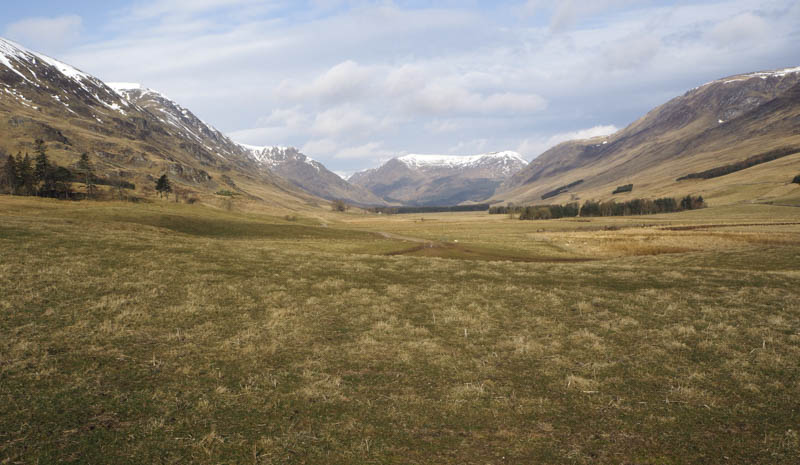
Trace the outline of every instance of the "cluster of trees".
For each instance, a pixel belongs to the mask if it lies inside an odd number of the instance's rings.
[[[391,214],[406,214],[429,213],[452,212],[461,212],[484,211],[490,210],[490,204],[475,204],[473,205],[441,206],[413,206],[391,207],[374,207],[369,210],[374,213]]]
[[[570,189],[584,182],[584,180],[579,180],[574,182],[567,185],[562,186],[558,188],[548,192],[542,195],[541,198],[543,200],[554,197],[562,193],[566,192]]]
[[[518,217],[523,220],[546,219],[553,219],[578,216],[580,208],[578,202],[574,202],[563,205],[518,206],[511,204],[507,206],[494,206],[489,209],[489,214],[507,214],[511,217]]]
[[[669,213],[697,209],[706,207],[702,196],[686,196],[679,201],[675,198],[643,199],[635,199],[624,202],[616,202],[612,201],[604,202],[598,202],[588,201],[581,207],[580,216],[585,217],[622,216],[641,215],[665,213]]]
[[[82,154],[78,162],[73,169],[60,166],[50,160],[47,154],[46,146],[43,140],[37,138],[34,149],[34,158],[28,154],[7,155],[0,153],[0,162],[5,161],[0,173],[0,193],[27,196],[36,196],[63,199],[93,198],[99,193],[98,186],[103,185],[110,186],[117,189],[121,199],[124,189],[135,189],[135,185],[118,176],[110,179],[101,178],[96,175],[88,154]],[[73,183],[83,183],[86,189],[85,193],[73,192]]]
[[[792,183],[799,184],[800,184],[800,175],[796,175],[798,176],[795,176],[792,182]]]
[[[796,147],[784,147],[747,158],[746,160],[731,164],[696,173],[691,173],[676,180],[679,181],[690,179],[709,179],[719,177],[754,166],[771,161],[800,152],[800,148]]]
[[[8,193],[13,195],[36,196],[65,199],[75,198],[76,194],[72,191],[72,182],[81,181],[87,186],[86,196],[92,197],[96,192],[97,181],[87,154],[83,154],[77,166],[77,173],[66,168],[52,163],[47,156],[45,142],[38,138],[35,142],[35,155],[32,159],[27,153],[24,157],[20,154],[15,157],[11,155],[1,157],[6,159],[0,178],[0,192]]]
[[[555,219],[569,217],[574,217],[578,216],[580,208],[577,202],[561,205],[533,206],[523,208],[519,214],[519,219],[524,220],[549,219]]]
[[[517,216],[523,220],[552,219],[574,217],[594,217],[639,215],[667,213],[704,208],[706,204],[701,196],[687,196],[679,200],[674,198],[644,199],[635,199],[624,202],[618,202],[612,201],[604,202],[586,201],[581,207],[577,202],[569,203],[565,205],[521,206],[494,206],[489,209],[489,214],[507,214],[511,216]]]
[[[629,185],[619,186],[612,192],[612,195],[614,195],[622,193],[632,192],[633,188],[633,184],[627,184]]]

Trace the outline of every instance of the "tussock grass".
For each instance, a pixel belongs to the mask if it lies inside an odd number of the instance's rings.
[[[327,228],[282,219],[179,206],[60,203],[0,198],[0,461],[34,463],[501,463],[797,463],[800,376],[800,290],[798,228],[668,231],[633,220],[607,222],[509,222],[471,215],[438,215],[419,223],[349,216]],[[590,258],[594,261],[567,263],[384,255],[410,244],[379,236],[378,230],[439,241],[444,238],[494,253]],[[749,208],[660,217],[647,224],[661,226],[739,222]],[[792,218],[796,211],[761,205],[752,216]],[[680,247],[683,251],[651,254],[651,248]]]

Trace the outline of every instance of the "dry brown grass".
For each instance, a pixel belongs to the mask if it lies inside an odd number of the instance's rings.
[[[796,241],[739,241],[740,233],[772,237],[769,226],[745,233],[720,230],[667,231],[640,226],[641,218],[613,221],[619,230],[605,231],[610,222],[510,222],[472,215],[435,216],[450,237],[504,251],[588,254],[600,260],[583,263],[540,263],[384,256],[408,244],[351,229],[383,230],[439,240],[441,225],[347,216],[314,234],[286,238],[283,219],[171,205],[158,212],[174,220],[151,224],[152,206],[72,204],[0,197],[0,446],[0,459],[10,462],[381,463],[795,463],[800,455],[796,433],[800,318]],[[706,212],[652,219],[657,226],[735,222],[742,210]],[[692,245],[692,252],[646,255],[619,246],[622,242],[661,247]],[[214,221],[207,231],[188,228],[198,217]],[[761,206],[789,217],[795,211]],[[786,226],[775,237],[798,235]]]

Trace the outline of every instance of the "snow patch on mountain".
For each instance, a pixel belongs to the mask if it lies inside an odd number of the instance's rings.
[[[527,165],[527,161],[522,158],[519,153],[511,151],[503,151],[484,154],[468,156],[436,155],[409,154],[396,159],[413,169],[440,168],[470,168],[488,165],[498,165],[505,171],[510,172],[520,164]]]
[[[236,143],[241,147],[247,151],[255,161],[264,166],[272,168],[282,165],[292,160],[296,160],[308,164],[320,172],[321,164],[315,160],[301,153],[295,147],[273,146],[256,146],[240,143]]]

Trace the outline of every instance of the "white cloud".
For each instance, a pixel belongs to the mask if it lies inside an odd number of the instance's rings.
[[[328,139],[318,139],[316,140],[312,140],[303,145],[300,151],[306,154],[312,154],[315,156],[323,155],[328,156],[336,152],[338,145],[334,140]]]
[[[327,136],[335,136],[350,132],[356,131],[360,133],[375,131],[381,123],[374,117],[351,105],[342,105],[344,106],[335,107],[318,114],[311,128],[313,134]]]
[[[457,131],[462,127],[460,123],[456,121],[452,120],[435,120],[426,124],[425,128],[432,133],[439,134]]]
[[[589,128],[553,134],[548,137],[544,137],[523,140],[517,148],[517,151],[527,159],[532,159],[561,143],[573,140],[580,140],[591,139],[596,137],[607,136],[616,133],[620,129],[613,125],[600,125]]]
[[[543,11],[550,13],[550,29],[554,32],[561,32],[572,27],[581,19],[607,11],[637,3],[643,4],[650,3],[649,1],[635,0],[593,0],[588,2],[579,0],[562,0],[555,2],[548,0],[527,0],[523,5],[523,11],[528,14],[536,14]]]
[[[393,152],[383,149],[383,142],[369,142],[359,146],[345,148],[340,150],[335,154],[335,158],[340,159],[362,159],[383,160],[391,157]]]
[[[308,118],[306,114],[302,112],[299,107],[294,107],[292,108],[282,108],[273,110],[269,116],[260,118],[258,119],[257,124],[264,126],[286,126],[295,128],[308,124]]]
[[[551,138],[577,127],[592,127],[602,120],[621,127],[687,89],[724,75],[799,64],[795,37],[800,33],[796,0],[719,0],[670,4],[655,1],[603,0],[596,2],[516,2],[517,8],[491,8],[487,2],[347,0],[311,0],[312,5],[284,0],[140,0],[102,30],[111,37],[75,48],[58,57],[106,80],[137,81],[166,93],[206,120],[244,142],[260,145],[295,145],[336,170],[354,170],[387,155],[408,151],[425,153],[470,152],[521,147],[528,158],[548,148]],[[521,17],[518,7],[527,7],[535,16]]]
[[[285,4],[285,2],[264,0],[160,0],[156,1],[141,2],[136,4],[129,9],[127,16],[131,19],[141,20],[174,15],[184,17],[199,13],[228,8],[240,8],[252,6],[256,6],[265,7],[269,9],[274,9]]]
[[[483,138],[466,141],[462,141],[450,148],[449,153],[456,155],[474,155],[486,152],[490,141],[484,138]]]
[[[364,67],[353,61],[349,60],[338,64],[328,70],[308,85],[298,85],[286,80],[281,83],[277,90],[278,97],[301,101],[312,99],[320,99],[327,102],[338,102],[352,100],[367,92],[374,74],[372,69]]]
[[[31,48],[52,53],[61,51],[77,42],[80,37],[83,27],[83,19],[75,14],[51,18],[43,17],[27,18],[8,25],[5,31],[6,36]]]
[[[770,27],[766,20],[750,12],[746,12],[719,23],[709,32],[709,36],[714,43],[720,47],[734,47],[743,44],[751,44],[756,43],[770,34]]]

